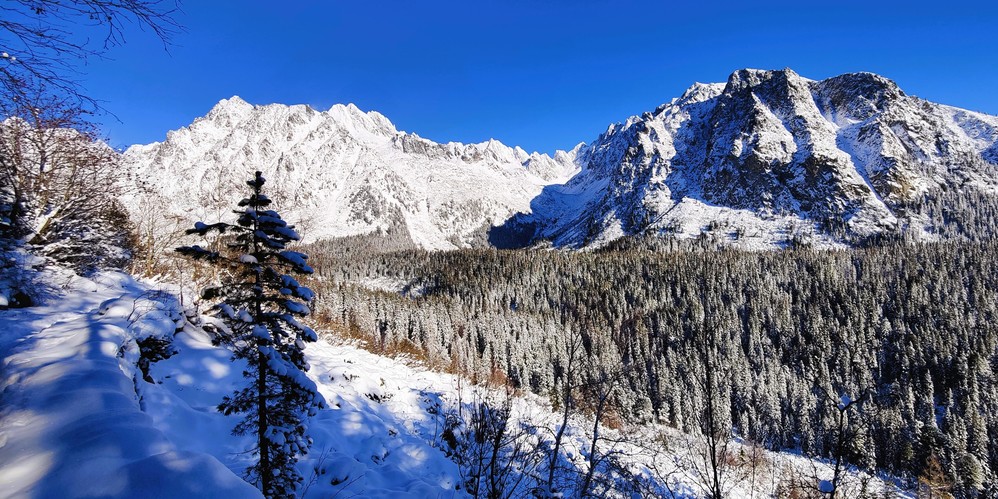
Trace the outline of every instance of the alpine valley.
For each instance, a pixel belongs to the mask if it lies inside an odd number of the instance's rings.
[[[138,223],[159,234],[186,225],[189,218],[218,218],[238,199],[237,186],[228,180],[260,170],[274,181],[274,193],[309,241],[366,234],[394,242],[393,246],[444,249],[490,245],[501,248],[551,245],[566,248],[597,248],[624,236],[706,241],[713,245],[760,249],[797,244],[832,247],[898,238],[913,240],[980,239],[995,234],[998,186],[998,117],[938,104],[905,94],[892,80],[870,73],[851,73],[819,81],[805,79],[789,69],[770,71],[746,69],[733,72],[725,83],[692,85],[683,95],[655,109],[610,126],[593,141],[551,155],[532,153],[491,140],[478,144],[438,143],[398,130],[384,115],[338,104],[323,113],[303,105],[251,105],[237,97],[224,100],[188,127],[168,133],[165,142],[133,146],[122,155],[129,174],[124,201]]]
[[[998,498],[998,117],[924,101],[877,74],[853,73],[816,81],[792,72],[743,69],[721,83],[693,85],[677,99],[609,127],[594,139],[548,156],[491,140],[479,144],[438,143],[398,129],[383,115],[340,104],[322,112],[304,105],[254,105],[233,96],[161,142],[114,151],[69,106],[17,104],[0,123],[0,497],[132,497],[611,498]]]

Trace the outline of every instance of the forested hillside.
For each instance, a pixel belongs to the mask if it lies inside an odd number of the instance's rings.
[[[864,469],[881,469],[913,481],[942,471],[960,493],[993,495],[998,464],[998,326],[998,278],[991,271],[998,263],[998,248],[992,243],[942,243],[834,251],[791,250],[776,252],[614,250],[590,252],[468,250],[438,253],[409,251],[381,254],[330,244],[313,246],[319,314],[367,341],[375,351],[413,351],[430,363],[481,378],[504,378],[515,387],[558,398],[565,376],[586,361],[586,370],[619,381],[609,400],[613,413],[625,420],[666,423],[685,431],[747,439],[775,449],[796,449],[807,455],[840,458]],[[573,338],[580,338],[584,356],[573,356]]]

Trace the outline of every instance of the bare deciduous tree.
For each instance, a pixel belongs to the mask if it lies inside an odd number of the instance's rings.
[[[0,123],[0,198],[4,221],[1,231],[4,236],[38,246],[45,252],[80,267],[91,266],[90,258],[98,248],[95,241],[109,242],[120,248],[128,247],[127,217],[117,200],[118,154],[98,139],[97,131],[85,118],[85,111],[69,98],[52,96],[43,90],[27,99],[0,104],[8,118]]]
[[[558,364],[558,372],[561,384],[555,394],[560,407],[561,423],[556,430],[548,459],[548,476],[545,486],[547,495],[553,496],[559,492],[560,487],[556,480],[559,476],[559,461],[563,439],[568,424],[569,418],[575,408],[575,403],[573,392],[577,387],[576,382],[578,375],[579,363],[582,352],[582,341],[581,336],[570,333],[567,337],[563,355],[564,365]]]
[[[685,467],[701,485],[706,496],[712,499],[720,499],[726,496],[726,482],[733,460],[731,445],[732,432],[729,396],[725,389],[728,369],[722,360],[726,354],[726,337],[721,334],[725,330],[721,319],[705,312],[706,308],[698,311],[702,316],[693,319],[694,325],[689,334],[694,353],[699,357],[699,369],[694,369],[690,374],[692,387],[700,396],[701,406],[693,418],[702,437],[699,442],[689,440],[690,449],[698,449],[699,455],[694,458],[693,453]],[[705,306],[708,302],[705,292],[701,297],[701,302]]]
[[[614,395],[617,390],[620,379],[624,373],[622,369],[611,373],[603,368],[590,365],[586,372],[582,389],[585,398],[592,409],[593,424],[589,437],[589,448],[586,455],[587,469],[581,480],[578,490],[579,497],[588,497],[592,494],[598,471],[609,463],[613,467],[616,454],[615,444],[620,442],[609,441],[601,430],[601,426],[615,405]],[[600,444],[610,443],[606,449],[601,448]]]
[[[507,390],[504,397],[497,401],[487,394],[483,398],[481,392],[476,392],[476,399],[471,405],[467,421],[460,414],[452,426],[456,430],[455,453],[466,491],[475,498],[506,499],[525,496],[528,490],[534,488],[536,470],[544,458],[529,437],[537,431],[524,420],[514,416],[512,404],[513,398],[512,392]]]

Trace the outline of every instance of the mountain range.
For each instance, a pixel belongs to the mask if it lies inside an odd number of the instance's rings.
[[[624,236],[709,240],[717,244],[754,248],[780,247],[798,241],[825,247],[855,244],[872,238],[901,236],[917,240],[979,237],[990,230],[991,211],[998,203],[998,117],[929,102],[906,94],[892,80],[870,73],[851,73],[818,81],[805,78],[788,69],[773,71],[746,69],[733,72],[725,83],[692,85],[680,98],[611,126],[594,140],[551,155],[532,153],[492,140],[478,144],[438,143],[398,129],[383,115],[340,104],[322,112],[303,105],[251,105],[236,96],[222,101],[191,125],[168,133],[165,142],[130,147],[121,157],[128,175],[125,203],[145,230],[160,232],[225,217],[244,192],[240,181],[260,169],[269,180],[270,196],[288,220],[296,221],[307,241],[361,235],[390,238],[430,250],[483,245],[514,247],[545,245],[568,248],[599,247]]]

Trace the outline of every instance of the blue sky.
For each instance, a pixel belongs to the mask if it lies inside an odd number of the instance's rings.
[[[723,82],[736,68],[793,69],[805,77],[819,79],[851,71],[873,71],[895,80],[906,93],[947,104],[998,115],[998,2],[947,1],[942,11],[939,2],[813,1],[725,2],[485,0],[441,1],[290,0],[282,3],[252,0],[185,0],[176,19],[186,30],[176,35],[169,50],[147,32],[129,30],[126,45],[113,48],[103,60],[90,60],[83,69],[85,88],[118,118],[103,118],[105,132],[115,146],[163,140],[167,131],[184,126],[205,113],[219,100],[236,94],[252,103],[309,104],[319,109],[347,102],[385,114],[398,128],[438,141],[480,142],[492,138],[533,151],[551,152],[593,139],[610,124],[651,109],[680,95],[693,82]]]

